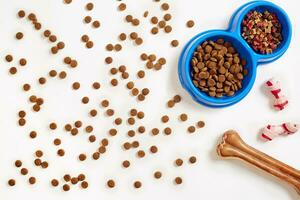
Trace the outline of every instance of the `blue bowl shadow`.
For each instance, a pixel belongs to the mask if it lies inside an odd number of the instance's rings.
[[[242,100],[250,91],[255,81],[256,75],[256,69],[258,64],[269,63],[281,57],[288,48],[291,40],[292,30],[289,18],[285,12],[279,7],[272,3],[265,1],[254,1],[243,5],[238,9],[236,11],[231,18],[228,30],[212,30],[201,33],[193,37],[185,46],[179,58],[178,71],[179,79],[183,87],[192,97],[195,101],[206,106],[218,108],[219,107],[226,107],[234,104]],[[207,40],[217,40],[218,38],[222,38],[226,41],[232,42],[231,43],[239,53],[241,58],[247,60],[246,69],[248,70],[248,74],[244,79],[242,83],[244,88],[238,90],[232,97],[226,96],[219,98],[211,97],[194,86],[191,76],[191,67],[190,62],[197,47]],[[241,23],[247,13],[252,10],[256,10],[261,11],[268,10],[271,12],[276,13],[282,25],[282,29],[283,41],[273,53],[269,54],[259,54],[255,52],[241,36]]]

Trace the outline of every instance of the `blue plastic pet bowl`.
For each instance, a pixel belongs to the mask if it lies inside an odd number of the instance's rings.
[[[178,68],[178,73],[180,81],[183,87],[192,97],[198,103],[211,107],[226,107],[234,104],[242,100],[250,91],[255,81],[257,65],[271,62],[281,57],[289,47],[291,39],[292,31],[291,23],[289,18],[285,11],[273,3],[265,1],[254,1],[246,4],[237,9],[230,20],[229,27],[227,30],[212,30],[201,33],[192,38],[185,46],[180,56]],[[191,75],[191,67],[190,63],[194,52],[198,46],[207,40],[215,40],[222,37],[226,41],[230,41],[239,53],[241,58],[247,61],[246,67],[248,71],[248,75],[244,77],[243,83],[243,88],[239,90],[232,97],[224,96],[220,98],[211,97],[194,86]],[[242,37],[241,34],[242,21],[248,12],[253,10],[256,10],[262,12],[266,10],[276,14],[282,26],[282,32],[283,40],[279,46],[270,54],[260,54],[255,52]]]

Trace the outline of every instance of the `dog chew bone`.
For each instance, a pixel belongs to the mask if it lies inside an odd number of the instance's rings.
[[[280,161],[275,159],[260,151],[248,145],[242,140],[237,132],[232,130],[228,130],[230,131],[225,132],[222,139],[221,143],[217,147],[217,152],[219,156],[224,157],[232,157],[241,159],[257,167],[274,176],[275,176],[291,185],[295,188],[300,196],[300,171]]]

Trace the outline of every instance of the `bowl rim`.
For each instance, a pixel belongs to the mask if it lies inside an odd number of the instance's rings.
[[[195,48],[207,39],[213,37],[220,35],[220,37],[224,36],[229,37],[235,40],[239,43],[246,48],[242,42],[235,35],[230,32],[226,30],[210,30],[199,34],[194,37],[184,48],[179,60],[179,77],[180,81],[184,87],[193,98],[195,100],[200,103],[213,107],[223,107],[227,106],[232,105],[242,100],[250,91],[254,83],[256,76],[256,69],[257,63],[251,52],[249,52],[250,57],[252,65],[248,66],[252,68],[253,73],[252,73],[248,83],[243,89],[240,93],[231,97],[227,97],[226,99],[211,97],[208,96],[201,91],[193,84],[190,73],[190,61]],[[185,81],[184,81],[182,76],[186,76]]]

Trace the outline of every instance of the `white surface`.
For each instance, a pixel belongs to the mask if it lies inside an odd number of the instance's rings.
[[[0,121],[0,200],[33,199],[114,199],[202,199],[244,200],[261,199],[286,200],[299,198],[294,190],[271,177],[238,161],[218,159],[215,153],[215,147],[221,134],[228,129],[236,129],[249,144],[295,167],[300,169],[299,150],[300,134],[278,138],[269,143],[260,142],[256,136],[259,128],[269,123],[277,124],[286,121],[300,122],[299,55],[300,50],[299,23],[299,0],[273,1],[284,8],[290,16],[293,26],[293,38],[290,48],[282,58],[275,62],[264,66],[259,66],[257,79],[251,92],[243,101],[233,107],[222,109],[209,109],[195,103],[180,86],[177,77],[177,59],[182,47],[190,37],[201,31],[213,28],[226,28],[230,17],[234,10],[247,1],[239,0],[224,1],[212,0],[169,0],[173,18],[171,22],[173,29],[171,34],[161,34],[154,36],[149,33],[151,26],[142,16],[145,10],[150,11],[149,16],[162,16],[158,3],[148,0],[128,0],[126,12],[119,12],[115,9],[119,3],[115,1],[93,1],[96,7],[90,12],[85,11],[84,6],[87,1],[75,0],[69,5],[62,4],[62,0],[27,1],[13,0],[0,0],[0,78],[1,104]],[[99,161],[88,160],[82,163],[75,159],[80,152],[92,153],[98,145],[88,143],[86,133],[82,132],[74,138],[62,130],[64,124],[79,119],[95,127],[95,134],[98,140],[107,136],[107,130],[112,126],[112,121],[103,115],[98,103],[104,98],[108,98],[116,112],[116,116],[127,117],[129,108],[136,107],[145,111],[146,116],[142,123],[147,127],[147,134],[136,136],[145,151],[152,144],[159,146],[159,153],[155,155],[148,154],[142,159],[137,159],[132,151],[123,152],[119,146],[127,140],[125,133],[129,129],[127,125],[118,126],[119,134],[110,140],[111,144],[107,153]],[[128,67],[132,79],[136,79],[134,74],[140,69],[144,69],[144,65],[138,57],[142,52],[153,53],[167,58],[167,65],[159,72],[146,70],[146,79],[135,81],[139,88],[149,87],[151,92],[146,101],[136,105],[136,100],[128,95],[128,90],[124,89],[125,81],[120,81],[118,88],[113,88],[108,84],[111,77],[108,72],[109,68],[103,61],[107,55],[112,55],[114,59],[113,67],[124,63]],[[49,54],[50,44],[32,26],[26,19],[18,20],[16,14],[19,9],[35,13],[43,26],[51,30],[66,43],[66,48],[55,56]],[[273,75],[284,83],[284,90],[290,101],[289,108],[281,112],[275,112],[270,107],[270,100],[262,91],[262,83]],[[66,193],[49,185],[49,179],[60,178],[66,173],[75,175],[82,172],[86,174],[90,187],[85,191],[76,186]],[[119,53],[107,53],[103,47],[108,43],[117,43],[118,33],[136,31],[144,38],[144,45],[135,48],[130,40],[122,43],[124,49]],[[26,57],[29,63],[14,76],[7,75],[10,65],[2,59],[9,53],[14,54],[15,61],[21,57]],[[171,136],[149,136],[148,132],[153,127],[166,127],[159,121],[162,114],[168,114],[171,119],[169,125],[174,131]],[[68,76],[64,81],[49,79],[45,86],[38,86],[37,78],[46,74],[52,68],[68,71]],[[27,182],[27,177],[21,176],[13,164],[16,159],[21,159],[32,175],[37,177],[38,183],[31,187]],[[30,92],[43,97],[46,101],[41,112],[33,113],[27,100]],[[38,149],[42,149],[50,165],[48,169],[44,170],[33,166],[33,152]],[[192,135],[186,134],[186,128],[199,120],[206,120],[207,127]],[[82,23],[82,18],[88,14],[102,22],[100,29],[94,29]],[[77,59],[80,63],[78,68],[71,70],[60,62],[65,55],[69,55]],[[66,156],[60,159],[56,155],[57,148],[51,143],[56,136],[62,138],[62,146],[66,151]],[[183,101],[170,110],[165,107],[165,102],[177,93],[183,95]],[[24,129],[17,126],[17,112],[20,108],[27,111],[27,124]],[[123,22],[123,18],[127,14],[137,15],[142,24],[137,28]],[[88,34],[95,44],[94,49],[88,50],[80,40],[81,34]],[[104,184],[108,178],[114,178],[117,185],[115,189],[107,189]],[[47,126],[53,119],[58,123],[58,130],[51,134]],[[185,123],[178,122],[177,117],[182,112],[189,113],[189,120]],[[185,183],[177,187],[171,182],[175,176],[182,176]],[[157,181],[152,178],[153,171],[157,169],[163,171],[163,178]],[[173,167],[173,160],[181,156],[185,162],[183,167]],[[33,90],[28,93],[21,91],[21,85],[26,82],[31,83]],[[100,114],[94,119],[89,118],[87,112],[92,108],[97,108]],[[120,164],[123,159],[130,159],[132,164],[129,169],[121,169]],[[190,166],[185,160],[191,155],[197,155],[198,163]],[[103,87],[97,92],[91,89],[92,81],[100,81]],[[80,81],[82,88],[78,91],[70,90],[72,81]],[[142,180],[143,186],[140,190],[133,189],[132,182],[136,179]],[[169,44],[172,39],[180,40],[180,48],[170,48]],[[80,101],[83,95],[88,95],[92,101],[87,105],[82,105]],[[35,129],[39,135],[34,141],[28,138],[29,131]],[[14,36],[17,31],[24,32],[24,40],[16,41]],[[7,180],[14,177],[18,184],[14,187],[7,187]],[[192,18],[196,24],[192,29],[186,28],[185,22]]]

